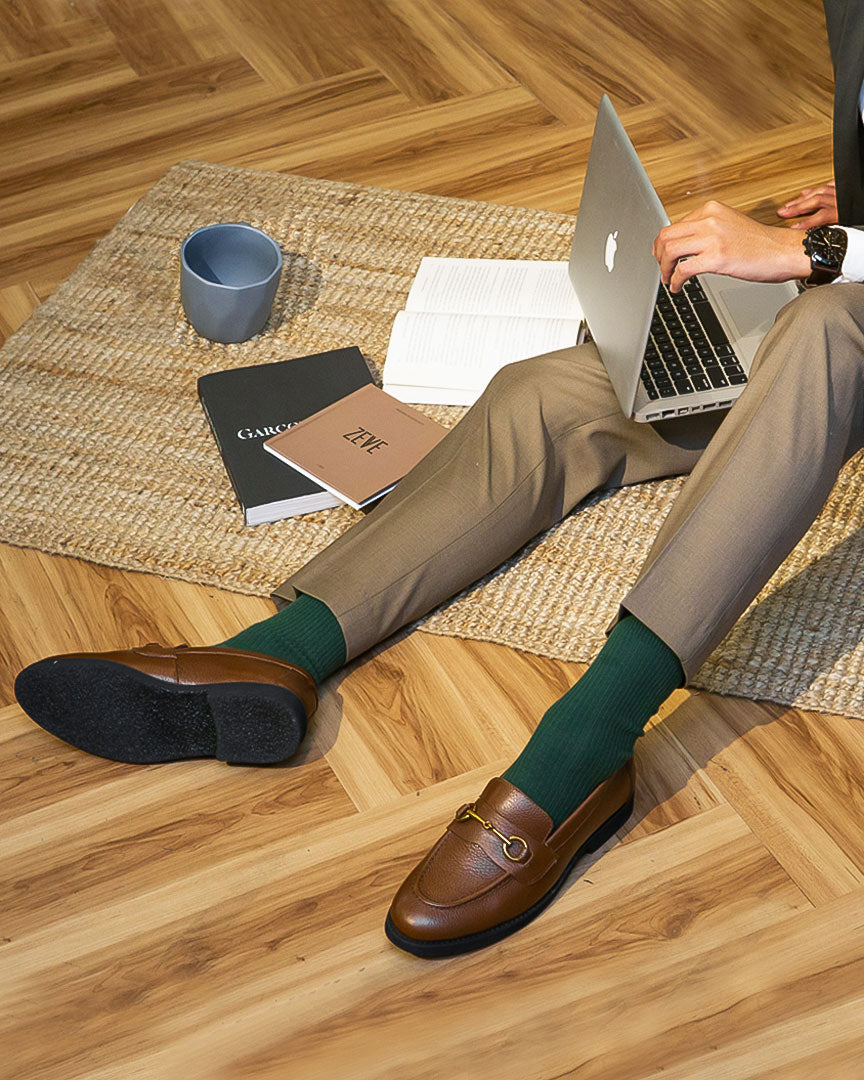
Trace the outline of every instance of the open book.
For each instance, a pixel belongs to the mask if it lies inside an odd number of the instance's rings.
[[[494,373],[511,362],[579,343],[584,329],[583,313],[569,278],[567,262],[551,261],[423,257],[403,311],[396,314],[383,371],[383,390],[404,402],[470,405],[479,397]]]

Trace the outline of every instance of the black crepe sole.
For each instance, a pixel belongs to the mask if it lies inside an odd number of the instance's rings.
[[[491,945],[517,931],[540,914],[554,899],[577,861],[583,856],[594,852],[624,824],[633,812],[634,801],[632,797],[593,833],[574,854],[560,876],[548,891],[523,912],[510,919],[481,931],[455,938],[434,940],[424,940],[412,938],[399,931],[393,922],[389,912],[385,921],[385,932],[390,941],[405,951],[424,958],[440,958],[469,952]]]
[[[307,730],[307,715],[301,698],[282,686],[251,682],[210,683],[197,686],[179,685],[145,674],[119,662],[90,658],[58,659],[46,658],[23,669],[15,680],[15,695],[23,710],[46,731],[82,750],[101,757],[129,763],[146,764],[211,756],[232,764],[265,764],[286,760],[296,752]]]

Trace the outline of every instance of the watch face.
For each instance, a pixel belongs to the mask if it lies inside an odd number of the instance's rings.
[[[806,231],[804,243],[805,251],[811,259],[811,266],[815,269],[823,268],[839,273],[846,252],[848,237],[844,230],[829,226],[818,226]]]

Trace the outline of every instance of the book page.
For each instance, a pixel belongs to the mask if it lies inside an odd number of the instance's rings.
[[[580,320],[584,316],[569,278],[568,262],[548,261],[423,257],[407,300],[405,310],[455,314],[518,316]]]
[[[482,389],[457,389],[445,387],[432,387],[404,385],[395,383],[386,383],[384,387],[386,392],[406,403],[419,404],[439,404],[468,406],[473,405],[482,393]]]
[[[431,387],[437,386],[482,391],[494,373],[507,363],[576,344],[581,326],[579,319],[524,318],[434,314],[402,311],[396,315],[383,371],[385,388],[389,383]]]

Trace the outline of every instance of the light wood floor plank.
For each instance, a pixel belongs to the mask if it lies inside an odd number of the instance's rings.
[[[27,282],[23,282],[0,290],[0,335],[4,338],[12,334],[29,316],[41,300],[31,285]]]
[[[274,4],[261,0],[216,0],[208,6],[258,72],[272,87],[284,90],[329,78],[367,66],[357,42],[354,5],[332,0],[319,0],[314,5]]]
[[[478,94],[516,84],[515,77],[464,34],[464,29],[434,0],[357,0],[351,7],[359,36],[359,49],[370,63],[385,72],[410,100],[418,104],[429,104],[468,95]]]
[[[0,134],[8,151],[3,170],[4,179],[20,178],[22,173],[77,154],[83,146],[90,154],[116,147],[118,139],[145,139],[165,127],[194,120],[229,116],[245,101],[273,97],[243,57],[236,55],[186,66],[177,71],[169,83],[159,74],[142,78],[129,78],[121,85],[107,88],[97,87],[93,93],[77,99],[72,114],[62,104],[54,108],[38,107],[9,121],[0,120]]]
[[[70,44],[60,28],[44,17],[44,12],[37,0],[36,4],[24,4],[6,3],[0,6],[0,48],[5,59],[13,62],[17,60],[40,56],[45,53],[64,49]]]
[[[184,34],[173,14],[172,6],[160,0],[138,0],[133,7],[121,0],[98,0],[94,10],[111,33],[119,49],[132,69],[140,76],[174,71],[205,58],[197,52],[197,41],[194,36]]]
[[[373,118],[351,130],[242,154],[243,164],[294,172],[343,179],[352,174],[367,183],[374,175],[383,186],[412,189],[423,175],[423,191],[447,186],[453,195],[460,169],[482,161],[490,167],[504,162],[548,126],[559,128],[558,122],[521,87],[513,87],[466,99],[444,102],[433,111],[424,107],[404,113],[397,124],[390,119]]]
[[[860,891],[864,885],[864,842],[859,805],[864,754],[864,726],[861,722],[765,705],[751,707],[744,719],[735,699],[712,695],[700,704],[698,715],[689,703],[669,722],[676,737],[689,748],[697,763],[708,771],[716,786],[815,905],[847,893]]]
[[[65,115],[78,99],[100,94],[130,81],[135,75],[117,49],[113,39],[63,49],[5,65],[0,73],[0,121],[5,122],[15,117],[40,115],[42,111],[60,107]]]

